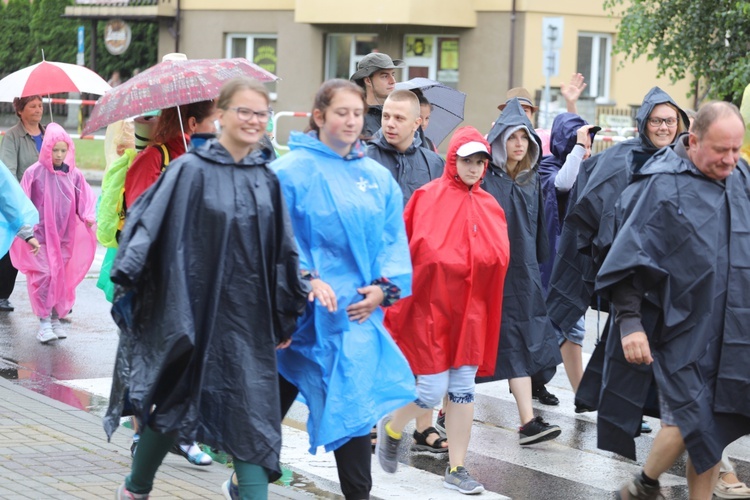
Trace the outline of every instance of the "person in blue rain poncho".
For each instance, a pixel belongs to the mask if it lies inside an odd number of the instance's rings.
[[[37,209],[21,188],[18,182],[8,168],[0,160],[0,254],[7,254],[13,241],[16,236],[27,241],[35,253],[40,246],[33,233],[33,226],[39,222],[39,215]]]
[[[301,275],[310,281],[312,289],[306,311],[299,320],[290,348],[277,352],[283,415],[288,410],[299,391],[310,409],[308,424],[311,454],[320,446],[335,453],[342,490],[347,499],[369,498],[372,481],[370,472],[371,454],[370,431],[374,423],[385,414],[414,400],[416,396],[414,379],[407,361],[383,325],[383,311],[379,306],[388,306],[411,293],[412,268],[403,218],[403,194],[388,170],[366,156],[363,144],[359,141],[366,104],[361,88],[344,80],[329,80],[322,85],[316,96],[308,134],[292,133],[289,143],[292,151],[271,164],[278,176],[289,210],[299,250]]]

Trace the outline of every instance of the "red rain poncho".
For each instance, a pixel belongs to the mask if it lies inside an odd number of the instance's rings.
[[[26,276],[29,296],[33,312],[39,317],[49,317],[54,307],[61,318],[65,317],[75,303],[75,290],[92,264],[96,248],[95,227],[86,225],[95,221],[96,198],[80,170],[75,167],[75,148],[70,136],[57,124],[51,123],[46,129],[38,162],[34,164],[25,172],[21,182],[21,187],[39,211],[39,223],[34,228],[34,235],[42,246],[37,255],[30,253],[28,244],[17,239],[13,244],[10,251],[13,265]],[[68,153],[63,163],[69,167],[68,172],[54,170],[52,159],[52,149],[57,142],[65,142],[68,146]]]
[[[385,324],[408,360],[415,375],[433,374],[466,365],[479,365],[478,376],[493,374],[495,368],[499,338],[504,280],[509,261],[509,243],[504,212],[495,199],[476,183],[470,190],[457,175],[457,149],[464,144],[475,140],[489,146],[479,132],[470,126],[458,130],[451,139],[443,176],[418,189],[405,207],[404,215],[413,267],[413,294],[387,309]]]

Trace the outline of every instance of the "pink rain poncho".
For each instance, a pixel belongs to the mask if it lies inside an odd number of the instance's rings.
[[[71,309],[75,301],[75,290],[92,264],[96,248],[95,227],[89,225],[95,222],[96,197],[75,164],[75,147],[70,137],[58,124],[52,123],[45,130],[39,161],[31,166],[24,174],[20,185],[39,211],[39,223],[34,226],[34,234],[42,247],[36,256],[30,252],[28,244],[19,240],[14,241],[10,252],[13,265],[27,277],[28,290],[33,312],[39,317],[49,317],[54,307],[60,317],[65,317]],[[52,157],[53,146],[59,142],[65,142],[68,146],[68,153],[63,163],[68,166],[68,172],[54,169]]]

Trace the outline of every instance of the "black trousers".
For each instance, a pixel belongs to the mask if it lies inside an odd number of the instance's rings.
[[[15,282],[18,273],[17,269],[13,267],[9,252],[0,260],[0,299],[8,299],[14,290]]]
[[[352,438],[343,445],[334,451],[341,488],[346,500],[367,500],[372,486],[371,467],[372,449],[369,431],[366,435]],[[293,403],[299,391],[297,387],[279,374],[279,381],[282,417],[284,417]]]

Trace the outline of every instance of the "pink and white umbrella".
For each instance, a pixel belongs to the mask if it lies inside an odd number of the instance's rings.
[[[121,119],[142,114],[148,111],[164,109],[216,98],[223,84],[230,79],[241,76],[248,76],[262,82],[270,82],[278,80],[277,76],[244,58],[230,59],[172,59],[163,61],[149,68],[103,95],[96,103],[84,128],[83,134],[88,134]]]
[[[110,85],[95,72],[85,67],[66,63],[44,61],[17,71],[0,80],[0,102],[12,102],[14,98],[35,95],[45,96],[51,94],[66,92],[83,92],[101,95],[112,89]]]

